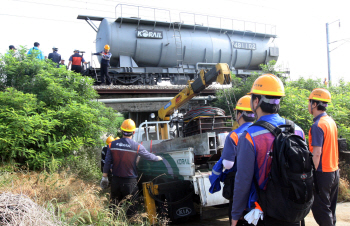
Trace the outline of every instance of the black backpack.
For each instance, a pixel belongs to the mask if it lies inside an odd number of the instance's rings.
[[[314,200],[313,192],[315,167],[312,158],[312,154],[308,149],[306,142],[299,136],[294,134],[295,126],[292,121],[286,120],[286,124],[276,127],[265,121],[258,121],[251,126],[258,125],[270,131],[275,137],[273,145],[273,151],[269,154],[272,157],[271,170],[268,175],[266,190],[261,190],[258,185],[257,179],[253,178],[259,197],[259,203],[265,215],[267,215],[276,219],[288,222],[296,222],[301,221],[306,217],[310,210]]]

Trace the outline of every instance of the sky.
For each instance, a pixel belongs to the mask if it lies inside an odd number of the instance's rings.
[[[346,0],[334,0],[330,1],[318,0],[219,0],[212,1],[206,0],[130,0],[126,2],[110,0],[0,0],[0,24],[1,28],[0,43],[0,53],[5,53],[10,45],[32,47],[34,42],[39,42],[41,50],[47,55],[51,52],[53,46],[59,48],[59,52],[67,61],[74,49],[86,51],[84,58],[97,65],[97,57],[91,58],[91,53],[96,52],[95,45],[96,33],[85,21],[76,19],[78,15],[87,15],[113,18],[120,15],[120,6],[117,7],[117,16],[114,8],[119,4],[139,5],[173,10],[172,21],[176,20],[175,15],[179,12],[191,12],[196,13],[276,25],[276,33],[278,37],[275,41],[280,48],[280,55],[277,64],[289,69],[291,79],[296,79],[300,76],[325,79],[328,75],[327,58],[326,24],[340,19],[340,28],[338,21],[329,25],[330,42],[335,42],[330,45],[331,73],[333,81],[338,81],[341,77],[350,82],[350,76],[348,71],[350,46],[350,15],[348,11],[348,5]],[[123,16],[137,16],[135,8],[124,6]],[[142,18],[150,16],[150,11],[144,10]],[[161,21],[163,15],[159,13]]]

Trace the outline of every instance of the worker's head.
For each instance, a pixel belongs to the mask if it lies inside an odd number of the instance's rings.
[[[104,51],[107,52],[109,52],[110,48],[110,47],[107,43],[104,47]]]
[[[251,107],[252,111],[256,114],[259,119],[262,113],[269,114],[275,114],[279,112],[280,104],[280,98],[285,95],[284,86],[281,80],[276,76],[272,74],[264,74],[257,78],[254,83],[249,94],[251,94]]]
[[[76,49],[75,48],[74,53],[79,53],[79,51],[80,50]]]
[[[331,101],[331,96],[330,92],[326,89],[322,88],[315,88],[310,94],[309,99],[308,97],[309,102],[308,109],[310,114],[313,114],[315,109],[318,111],[326,111],[326,108]]]
[[[52,49],[54,51],[58,51],[58,48],[54,46]]]
[[[134,121],[131,119],[128,119],[124,120],[121,126],[122,134],[123,132],[123,137],[130,137],[134,134],[136,129],[136,125]]]
[[[61,64],[64,64],[65,63],[65,59],[63,58],[61,58]]]
[[[10,45],[9,48],[9,50],[17,50],[14,45]]]
[[[34,45],[34,47],[39,47],[41,45],[37,42],[35,42]]]
[[[255,116],[251,109],[250,103],[251,101],[251,97],[250,95],[246,95],[241,98],[238,101],[234,110],[236,111],[236,121],[241,125],[246,122],[252,122],[255,120]]]
[[[115,139],[111,136],[110,136],[106,139],[106,143],[107,145]]]

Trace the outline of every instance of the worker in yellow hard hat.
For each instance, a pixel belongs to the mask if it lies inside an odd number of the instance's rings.
[[[101,84],[99,85],[111,85],[113,84],[108,73],[108,69],[110,65],[110,60],[112,55],[110,52],[110,46],[107,44],[106,44],[103,51],[96,53],[92,54],[94,55],[98,55],[102,56],[100,64],[101,67],[100,72]]]
[[[278,115],[280,107],[280,100],[285,94],[283,83],[278,77],[272,74],[263,74],[255,80],[249,94],[251,95],[250,108],[257,118],[257,122],[246,129],[240,137],[237,147],[237,172],[234,180],[240,182],[234,184],[234,194],[232,200],[231,218],[232,217],[231,225],[236,226],[238,221],[248,206],[249,213],[244,217],[253,222],[263,221],[263,225],[287,225],[289,226],[300,225],[300,222],[291,222],[271,216],[269,211],[263,213],[260,206],[275,210],[277,205],[284,207],[283,201],[264,205],[265,199],[261,199],[257,194],[262,192],[256,190],[257,186],[259,190],[266,188],[263,192],[272,191],[270,187],[265,188],[266,182],[271,183],[268,178],[270,174],[272,160],[270,154],[272,150],[275,138],[269,129],[284,125],[290,122]],[[302,138],[300,139],[305,139],[304,133],[300,127],[296,125],[294,127],[294,133]],[[266,121],[271,126],[266,130]],[[293,214],[293,209],[290,209],[290,214]],[[257,182],[255,187],[254,180]]]
[[[112,204],[118,205],[119,202],[129,195],[134,196],[138,193],[137,180],[138,175],[136,168],[136,160],[138,156],[151,161],[163,161],[162,157],[154,155],[146,150],[144,146],[132,140],[132,137],[135,132],[136,128],[135,122],[131,119],[125,119],[121,126],[123,137],[110,143],[108,149],[103,172],[103,176],[100,184],[102,188],[106,188],[108,184],[107,174],[112,164],[112,172],[113,176],[111,184],[111,200]],[[131,205],[126,214],[131,217],[135,212],[135,206]]]
[[[214,173],[209,177],[212,186],[210,187],[209,191],[214,194],[215,190],[215,186],[219,185],[222,177],[221,173],[226,174],[224,182],[223,192],[222,193],[223,197],[229,200],[229,209],[232,210],[232,202],[234,185],[237,168],[236,160],[237,154],[237,147],[238,141],[241,135],[248,127],[252,125],[255,119],[254,113],[252,111],[250,105],[251,95],[246,95],[241,98],[238,101],[235,108],[236,120],[239,126],[238,128],[230,132],[226,137],[220,160],[216,164],[213,168]],[[231,211],[229,211],[229,220],[231,223]],[[223,173],[223,166],[226,169]]]
[[[107,152],[107,148],[109,144],[110,143],[114,140],[113,136],[109,136],[108,138],[107,136],[106,142],[106,146],[103,147],[101,153],[101,171],[103,174],[103,169],[105,162],[105,160]]]
[[[319,192],[314,194],[314,202],[312,208],[313,215],[316,221],[320,225],[335,225],[336,221],[336,210],[339,182],[339,172],[338,139],[337,126],[334,120],[326,113],[326,109],[331,101],[331,94],[327,89],[321,88],[316,88],[310,93],[309,100],[308,111],[314,117],[313,122],[314,122],[309,131],[309,148],[313,155],[313,160],[316,170],[315,176]]]

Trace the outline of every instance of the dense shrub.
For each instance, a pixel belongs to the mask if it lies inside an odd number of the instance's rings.
[[[15,160],[19,163],[28,165],[32,168],[41,168],[53,158],[59,163],[63,163],[68,158],[79,158],[79,152],[84,148],[102,146],[103,142],[100,138],[102,134],[117,134],[120,122],[115,111],[102,103],[91,100],[97,98],[97,93],[92,87],[93,81],[91,79],[55,66],[50,60],[39,60],[32,56],[26,56],[26,49],[22,48],[18,54],[6,54],[0,57],[0,151],[3,161]]]

